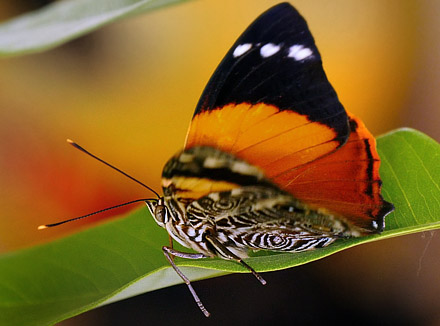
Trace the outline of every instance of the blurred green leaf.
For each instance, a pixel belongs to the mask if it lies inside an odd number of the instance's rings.
[[[0,256],[0,325],[43,325],[52,324],[102,304],[119,300],[134,295],[181,282],[167,263],[160,249],[169,242],[165,231],[159,228],[145,209],[141,209],[128,216],[51,243]],[[307,263],[359,244],[416,232],[440,228],[440,145],[422,133],[412,130],[402,129],[378,138],[378,148],[382,159],[381,174],[384,183],[383,190],[384,198],[395,205],[396,211],[388,216],[386,230],[380,235],[338,241],[331,246],[313,251],[293,254],[272,254],[250,258],[246,261],[258,271],[272,271]],[[239,264],[218,259],[191,260],[175,259],[191,279],[199,279],[231,272],[246,272]]]
[[[119,19],[141,13],[171,4],[183,2],[189,0],[114,0],[110,1],[106,0],[66,0],[59,1],[32,12],[24,14],[18,17],[0,24],[0,56],[9,56],[20,55],[43,51],[57,46]]]

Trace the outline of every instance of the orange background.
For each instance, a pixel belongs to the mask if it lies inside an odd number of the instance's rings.
[[[97,155],[158,190],[162,167],[169,157],[182,147],[189,122],[198,99],[208,79],[226,52],[243,30],[261,13],[278,2],[267,0],[214,0],[210,1],[192,1],[121,21],[53,50],[38,54],[0,60],[0,253],[10,251],[51,240],[88,226],[107,217],[103,215],[55,229],[37,232],[36,226],[76,216],[118,203],[152,195],[136,184],[67,145],[64,139],[71,138]],[[292,2],[307,20],[323,58],[325,69],[344,106],[363,120],[374,135],[402,126],[414,127],[440,140],[440,94],[437,90],[440,80],[439,3],[432,1],[351,1],[299,0]],[[328,275],[355,281],[360,272],[366,280],[359,286],[362,294],[374,284],[392,285],[397,297],[408,296],[407,305],[417,314],[428,315],[439,322],[440,264],[438,260],[438,234],[426,233],[377,243],[354,249],[327,259],[323,268]],[[29,8],[21,2],[0,3],[0,19],[4,20]],[[382,293],[378,290],[365,299],[369,305]],[[393,283],[398,272],[402,283]],[[375,271],[382,270],[379,278]]]

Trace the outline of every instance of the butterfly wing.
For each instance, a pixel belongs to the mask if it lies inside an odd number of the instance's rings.
[[[227,54],[213,75],[202,95],[195,112],[187,137],[186,148],[202,145],[211,146],[236,155],[267,170],[279,170],[308,163],[335,150],[345,143],[349,135],[348,121],[346,113],[327,79],[322,67],[321,57],[305,21],[293,7],[286,3],[282,3],[262,14],[242,35]]]
[[[201,146],[209,146],[231,154],[261,169],[271,181],[311,207],[339,216],[346,222],[365,233],[382,231],[384,216],[393,209],[392,205],[384,201],[380,195],[379,160],[375,147],[375,140],[360,121],[354,117],[349,118],[324,72],[320,55],[305,21],[297,11],[286,2],[274,7],[261,15],[242,35],[227,54],[211,78],[199,101],[188,132],[185,149]],[[204,191],[199,195],[205,195],[212,185],[204,179]]]
[[[283,189],[315,208],[323,208],[349,218],[352,223],[366,232],[382,231],[384,227],[384,216],[393,210],[393,205],[383,200],[381,193],[381,182],[379,174],[380,159],[376,150],[376,142],[374,138],[361,121],[350,113],[349,117],[351,132],[349,138],[345,145],[333,154],[324,157],[309,165],[305,165],[295,169],[287,170],[277,174],[271,174],[271,179]]]

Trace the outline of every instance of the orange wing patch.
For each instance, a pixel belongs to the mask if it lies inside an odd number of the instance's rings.
[[[383,217],[392,209],[392,205],[384,201],[380,193],[381,185],[379,174],[380,160],[376,150],[376,141],[359,119],[349,114],[351,132],[347,142],[341,148],[335,131],[324,123],[312,122],[307,117],[291,110],[281,111],[274,106],[265,104],[252,105],[243,103],[236,105],[232,104],[216,109],[202,112],[194,116],[187,138],[185,148],[196,146],[210,146],[232,154],[245,161],[262,169],[268,178],[281,188],[315,209],[323,209],[344,217],[351,223],[368,232],[380,231],[383,227]]]
[[[376,150],[376,141],[359,119],[349,114],[352,132],[346,144],[336,152],[320,159],[312,164],[303,166],[297,169],[288,170],[272,176],[272,180],[295,197],[316,208],[324,208],[332,212],[345,217],[351,222],[367,231],[381,230],[383,223],[383,215],[391,210],[391,204],[384,201],[380,193],[381,189],[381,183],[379,175],[380,160]]]
[[[334,139],[338,136],[335,131],[326,125],[309,121],[307,117],[291,110],[281,111],[274,106],[261,103],[256,105],[242,103],[237,105],[233,104],[212,110],[202,112],[194,116],[187,137],[185,149],[195,146],[210,146],[232,154],[248,162],[265,170],[269,177],[273,174],[278,174],[297,167],[315,160],[335,150],[340,146],[340,142]]]

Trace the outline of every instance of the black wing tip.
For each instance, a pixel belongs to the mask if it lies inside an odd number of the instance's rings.
[[[282,10],[287,8],[292,9],[296,9],[288,2],[282,2],[280,3],[275,5],[268,9],[267,11],[276,10]]]
[[[289,10],[293,11],[297,13],[298,13],[298,11],[293,5],[288,2],[282,2],[273,6],[267,10],[261,15],[263,15],[268,12],[272,12]]]
[[[254,23],[264,20],[265,15],[266,16],[271,16],[270,20],[271,19],[273,19],[273,16],[281,16],[292,15],[296,16],[302,20],[305,21],[305,20],[299,12],[294,6],[287,2],[282,2],[268,9],[264,12],[256,19],[255,18]]]

